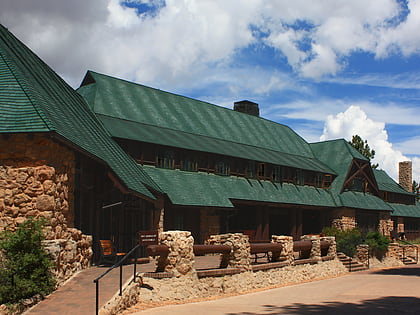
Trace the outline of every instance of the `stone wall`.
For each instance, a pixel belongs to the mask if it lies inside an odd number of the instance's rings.
[[[369,245],[361,244],[356,247],[356,250],[355,257],[357,261],[365,265],[365,266],[369,266]]]
[[[346,208],[343,209],[339,208],[341,209],[336,209],[332,211],[332,226],[333,226],[340,230],[349,230],[353,229],[357,226],[356,219],[356,213],[354,209],[350,209]]]
[[[228,245],[232,247],[232,251],[228,254],[222,256],[221,263],[221,267],[238,268],[244,271],[251,270],[250,262],[251,258],[250,249],[249,237],[241,233],[227,233],[229,234],[212,235],[206,243],[210,245]]]
[[[386,236],[390,236],[394,228],[390,213],[388,212],[380,212],[379,215],[379,231],[382,235]]]
[[[336,259],[311,265],[309,264],[294,266],[289,266],[262,271],[253,272],[249,271],[238,274],[219,277],[208,277],[204,278],[190,277],[179,277],[159,279],[147,278],[143,278],[144,285],[136,292],[130,292],[135,296],[132,300],[137,299],[136,302],[141,303],[142,307],[147,307],[148,304],[152,306],[158,303],[186,301],[219,297],[228,294],[244,293],[261,289],[265,289],[309,281],[317,279],[323,279],[343,275],[348,273],[343,264]],[[116,314],[116,311],[105,311],[100,315],[111,314]],[[124,309],[124,305],[120,305],[114,308],[119,310]],[[128,302],[125,307],[132,306]],[[131,284],[130,288],[135,286],[135,284]],[[131,300],[127,296],[126,300]]]
[[[91,237],[84,235],[79,231],[73,228],[74,220],[74,197],[75,159],[74,152],[62,145],[52,140],[46,136],[17,134],[18,135],[0,135],[0,230],[8,229],[13,230],[28,217],[41,218],[46,219],[45,238],[50,241],[46,243],[48,250],[56,265],[55,273],[59,284],[67,279],[75,272],[89,266],[92,255],[91,244]]]

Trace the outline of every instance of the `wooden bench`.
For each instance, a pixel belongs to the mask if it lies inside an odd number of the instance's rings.
[[[98,265],[104,265],[109,264],[113,265],[119,260],[123,258],[126,254],[126,253],[121,252],[117,252],[111,240],[100,240],[99,242],[100,248],[100,252],[101,256]]]

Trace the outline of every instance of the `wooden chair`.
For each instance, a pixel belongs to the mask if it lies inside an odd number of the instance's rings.
[[[117,252],[111,240],[101,240],[99,241],[100,249],[100,253],[101,255],[99,260],[98,265],[104,265],[109,264],[113,265],[119,260],[123,258],[126,254],[127,253]]]

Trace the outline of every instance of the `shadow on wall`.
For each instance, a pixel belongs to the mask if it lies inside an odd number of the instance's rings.
[[[236,313],[229,313],[226,315],[253,315],[262,314],[266,315],[283,314],[364,314],[368,315],[399,314],[418,314],[420,303],[420,299],[413,297],[393,297],[391,296],[378,299],[365,300],[358,303],[350,303],[328,302],[321,304],[304,304],[296,303],[281,307],[274,305],[264,305],[264,311],[261,313],[244,312]]]

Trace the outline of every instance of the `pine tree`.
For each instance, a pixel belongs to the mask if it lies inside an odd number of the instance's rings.
[[[367,142],[367,140],[363,140],[359,135],[352,135],[352,140],[348,142],[350,144],[364,156],[370,160],[372,160],[376,154],[375,150],[371,149]],[[375,169],[378,167],[378,164],[372,164],[371,167]]]

